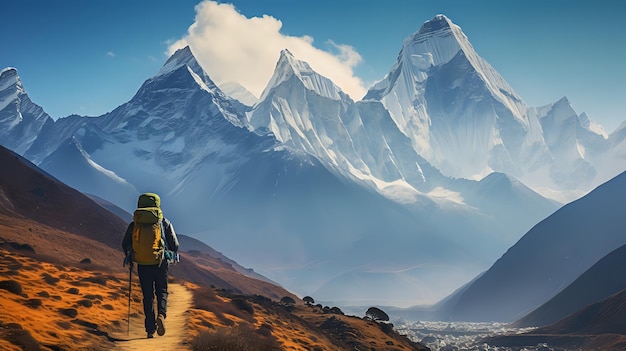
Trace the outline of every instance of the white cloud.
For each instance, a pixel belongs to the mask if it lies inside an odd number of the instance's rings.
[[[107,56],[115,58],[116,56],[116,54],[111,51],[108,51],[106,54]]]
[[[178,49],[189,46],[203,68],[217,84],[232,81],[237,81],[258,97],[266,86],[273,72],[281,51],[286,48],[298,59],[308,62],[314,70],[330,79],[355,100],[362,98],[366,91],[362,81],[354,75],[353,68],[361,61],[361,57],[352,46],[330,43],[331,47],[337,50],[336,54],[313,47],[313,38],[309,36],[296,37],[281,34],[282,21],[267,15],[259,17],[248,18],[238,12],[232,4],[219,4],[214,1],[205,0],[196,6],[196,21],[189,27],[187,35],[171,44],[168,49],[170,55]]]

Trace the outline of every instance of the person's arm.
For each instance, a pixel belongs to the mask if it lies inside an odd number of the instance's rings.
[[[124,253],[128,253],[132,248],[132,233],[134,226],[133,222],[130,222],[125,233],[124,237],[122,241],[122,248],[124,252]]]
[[[164,218],[164,225],[165,239],[167,240],[168,248],[169,250],[177,252],[179,247],[179,243],[174,229],[172,224],[168,219]]]

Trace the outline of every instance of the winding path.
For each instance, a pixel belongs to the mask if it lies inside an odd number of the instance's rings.
[[[155,332],[153,340],[146,338],[146,334],[144,329],[143,314],[136,318],[131,318],[131,331],[127,341],[120,341],[116,342],[120,350],[130,351],[189,350],[188,346],[183,345],[183,341],[186,334],[185,322],[192,304],[192,293],[182,285],[170,283],[168,286],[169,293],[168,298],[168,315],[165,322],[166,332],[164,336],[158,336]]]

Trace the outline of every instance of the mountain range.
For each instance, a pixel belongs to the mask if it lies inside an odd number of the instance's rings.
[[[130,101],[99,117],[69,116],[55,121],[29,99],[15,68],[3,69],[0,76],[0,143],[79,191],[101,198],[131,212],[138,193],[152,191],[161,194],[165,213],[183,233],[212,246],[293,291],[342,304],[380,303],[402,306],[435,302],[484,271],[527,231],[567,201],[577,198],[625,169],[622,151],[626,134],[621,127],[610,135],[584,114],[576,114],[566,98],[544,107],[529,107],[485,60],[479,57],[459,27],[440,14],[405,39],[396,63],[382,80],[374,85],[361,101],[353,101],[331,81],[312,70],[310,66],[283,49],[273,75],[258,101],[251,106],[224,93],[199,65],[189,47],[176,51],[153,78],[147,79]]]

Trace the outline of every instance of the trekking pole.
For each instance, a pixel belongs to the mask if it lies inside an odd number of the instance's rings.
[[[132,279],[132,273],[133,267],[132,260],[129,265],[129,279],[128,298],[128,316],[127,314],[128,327],[127,334],[130,335],[130,323],[131,303],[131,299]]]

